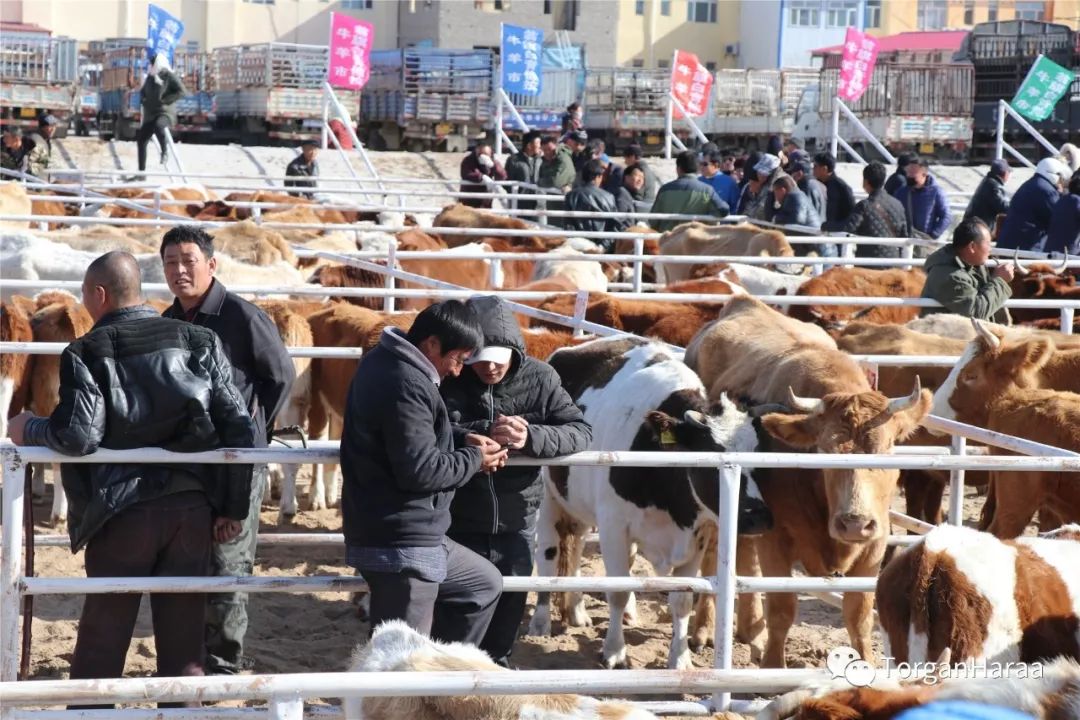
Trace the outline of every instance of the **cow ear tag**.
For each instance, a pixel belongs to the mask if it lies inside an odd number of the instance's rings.
[[[676,439],[673,431],[669,429],[666,429],[662,431],[660,438],[661,444],[663,446],[674,446],[676,443]]]

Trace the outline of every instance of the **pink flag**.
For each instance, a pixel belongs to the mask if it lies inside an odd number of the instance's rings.
[[[373,24],[338,13],[331,13],[330,57],[328,71],[328,80],[331,86],[353,90],[360,90],[370,78],[370,53],[374,37]]]
[[[705,115],[709,103],[713,79],[712,73],[703,65],[693,53],[677,50],[671,76],[671,92],[691,117],[700,117]],[[674,116],[681,119],[682,114],[676,106]]]
[[[857,101],[866,91],[875,65],[879,47],[877,39],[854,28],[848,27],[845,39],[837,94],[840,99],[850,102]]]

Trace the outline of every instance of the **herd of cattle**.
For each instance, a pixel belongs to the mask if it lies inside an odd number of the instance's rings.
[[[839,266],[813,278],[750,264],[664,264],[663,255],[792,256],[783,233],[747,225],[712,227],[689,222],[644,245],[653,259],[644,276],[663,291],[732,295],[728,303],[679,303],[621,298],[607,284],[632,272],[624,263],[561,260],[562,253],[599,252],[591,241],[500,234],[531,227],[524,222],[453,204],[433,219],[328,209],[285,195],[262,192],[218,197],[199,187],[159,190],[162,210],[199,221],[214,220],[219,276],[226,286],[259,285],[273,288],[257,303],[274,319],[286,346],[372,348],[386,325],[407,328],[428,299],[400,299],[397,312],[383,313],[381,297],[288,300],[289,287],[311,283],[340,288],[383,288],[385,275],[337,260],[345,252],[385,249],[442,251],[453,260],[398,259],[399,269],[477,291],[518,288],[558,293],[526,305],[573,317],[580,290],[589,292],[584,319],[627,333],[603,339],[575,335],[559,324],[519,315],[529,355],[549,360],[594,427],[597,450],[814,452],[881,455],[899,444],[947,444],[919,425],[929,413],[1080,452],[1080,339],[1057,332],[1057,310],[1014,311],[1010,329],[944,314],[918,318],[918,307],[768,306],[753,295],[918,297],[925,276],[917,269],[875,270]],[[891,501],[902,487],[911,516],[939,524],[947,473],[852,468],[744,470],[740,489],[738,574],[788,577],[800,568],[812,576],[879,577],[876,601],[889,655],[898,661],[931,662],[947,651],[953,660],[1031,661],[1080,656],[1080,482],[1071,473],[968,472],[968,483],[987,486],[980,531],[941,527],[885,564]],[[690,576],[715,567],[714,540],[721,502],[715,469],[574,467],[545,469],[537,553],[539,575],[577,575],[586,532],[597,527],[607,575],[626,576],[636,552],[662,573]],[[91,258],[108,249],[126,249],[137,256],[145,282],[164,282],[156,247],[161,228],[65,227],[64,216],[153,217],[130,206],[81,207],[0,184],[0,215],[56,215],[47,232],[8,222],[0,243],[2,279],[79,280]],[[339,437],[346,393],[358,359],[294,358],[298,379],[278,424],[305,426],[311,438]],[[26,297],[4,287],[0,307],[0,334],[4,341],[68,342],[88,330],[91,321],[73,295],[53,289]],[[6,418],[25,408],[46,416],[57,403],[57,356],[0,355],[0,436],[6,433]],[[739,597],[737,637],[753,646],[763,666],[784,667],[786,637],[796,615],[795,593]],[[694,614],[688,593],[672,593],[670,668],[692,668],[692,654],[713,637],[711,596],[700,598]],[[1031,265],[1013,279],[1013,298],[1080,298],[1075,276],[1047,265]],[[847,592],[842,609],[852,647],[872,663],[875,595]],[[628,665],[622,624],[635,617],[633,594],[613,593],[602,659],[607,668]],[[871,376],[852,354],[962,356],[954,368],[884,367]],[[306,507],[320,510],[337,504],[336,467],[314,468]],[[579,593],[556,596],[563,628],[590,623]],[[280,508],[283,517],[297,513],[296,466],[283,467]],[[529,632],[552,632],[551,597],[541,592]],[[489,252],[547,252],[552,259],[505,260],[492,269]],[[348,225],[324,231],[260,227],[273,222]],[[241,200],[289,205],[254,219]],[[1080,716],[1076,666],[1061,666],[1073,676],[1072,718]],[[1016,539],[1036,517],[1045,537]],[[54,492],[53,521],[64,519],[63,492]],[[394,235],[372,226],[388,224],[411,226]],[[801,697],[789,713],[823,700]],[[621,241],[616,252],[632,252],[633,241]],[[454,233],[463,228],[484,229],[482,235]]]

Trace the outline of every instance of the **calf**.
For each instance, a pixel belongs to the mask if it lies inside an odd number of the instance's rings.
[[[948,648],[954,662],[976,661],[1033,663],[1061,656],[1080,658],[1080,525],[1068,525],[1039,538],[1028,537],[1004,541],[971,528],[943,525],[929,532],[921,542],[900,552],[880,573],[876,591],[879,619],[886,637],[886,653],[898,662],[927,663]]]
[[[978,321],[973,321],[979,334],[969,345],[949,376],[934,395],[934,414],[1072,451],[1080,451],[1080,386],[1076,379],[1080,355],[1074,351],[1058,353],[1051,338],[1037,336],[1013,340],[1000,330],[990,329]],[[1080,522],[1080,478],[1077,473],[995,471],[990,474],[995,501],[979,526],[1001,538],[1012,538],[1021,534],[1041,505],[1047,505],[1061,522]],[[1048,387],[1068,387],[1072,392],[1044,388]],[[1054,380],[1058,370],[1064,377]]]
[[[30,378],[35,356],[24,353],[2,353],[0,357],[0,438],[7,437],[7,423],[9,418],[22,411],[27,403]],[[33,332],[28,314],[19,303],[0,302],[0,341],[9,342],[33,342]]]
[[[762,228],[749,224],[710,226],[695,221],[678,225],[663,236],[659,242],[660,255],[741,256],[793,256],[793,251],[782,231]],[[669,283],[692,278],[696,265],[657,262],[656,267],[657,278],[662,282]]]
[[[707,529],[718,520],[719,491],[716,470],[613,467],[545,467],[545,493],[539,513],[537,559],[539,575],[578,574],[584,532],[595,524],[599,529],[600,545],[607,576],[629,576],[633,543],[659,574],[693,577],[700,567]],[[704,387],[696,375],[662,345],[630,337],[597,340],[553,353],[549,361],[593,428],[595,445],[604,451],[754,451],[758,437],[749,419],[724,398],[711,407],[706,400]],[[629,593],[608,593],[610,621],[601,657],[608,668],[629,666],[623,636],[623,616],[631,597]],[[693,667],[687,639],[692,596],[678,591],[669,595],[674,634],[667,666],[679,669]],[[759,497],[751,477],[745,473],[740,491],[739,532],[760,533],[771,526],[771,516]],[[540,593],[529,630],[534,636],[551,634],[550,594]],[[581,594],[573,594],[563,608],[564,624],[589,625]]]
[[[510,720],[656,720],[654,715],[621,701],[603,701],[584,696],[564,694],[502,696],[484,695],[397,697],[345,697],[342,704],[344,716],[352,720]],[[385,622],[375,629],[369,643],[356,650],[349,668],[350,672],[508,672],[477,647],[457,642],[445,643],[432,640],[411,629],[403,621]]]
[[[900,297],[919,297],[925,282],[925,274],[920,270],[853,268],[835,267],[818,276],[807,280],[799,286],[796,294],[802,296]],[[881,324],[905,323],[918,316],[920,308],[900,306],[857,306],[795,305],[789,309],[788,314],[797,319],[818,324],[827,329],[839,329],[856,317],[866,322]]]

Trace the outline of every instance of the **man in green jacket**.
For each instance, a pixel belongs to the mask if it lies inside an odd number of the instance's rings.
[[[676,160],[677,179],[661,186],[651,209],[651,213],[663,213],[705,215],[710,215],[721,218],[729,214],[730,208],[713,187],[697,179],[698,167],[697,153],[691,151],[683,151]],[[654,220],[651,225],[658,231],[665,232],[672,229],[683,222],[678,220]]]
[[[576,176],[576,172],[570,149],[564,145],[559,145],[556,139],[552,136],[548,136],[543,139],[541,146],[543,157],[540,170],[540,186],[546,188],[555,188],[564,194],[570,190],[574,184]]]
[[[998,264],[991,272],[986,265],[991,249],[990,229],[982,220],[972,217],[963,221],[954,231],[951,244],[936,251],[927,258],[924,267],[926,278],[921,297],[937,300],[944,306],[922,308],[922,316],[937,313],[953,313],[977,319],[1009,324],[1010,318],[1004,303],[1012,296],[1011,282],[1015,273],[1011,264]]]
[[[159,53],[151,59],[151,67],[144,81],[141,91],[142,123],[136,133],[139,172],[146,170],[146,149],[151,137],[156,135],[161,149],[161,163],[165,166],[168,146],[165,133],[166,129],[177,124],[175,103],[187,94],[186,88],[170,67],[165,53]]]

